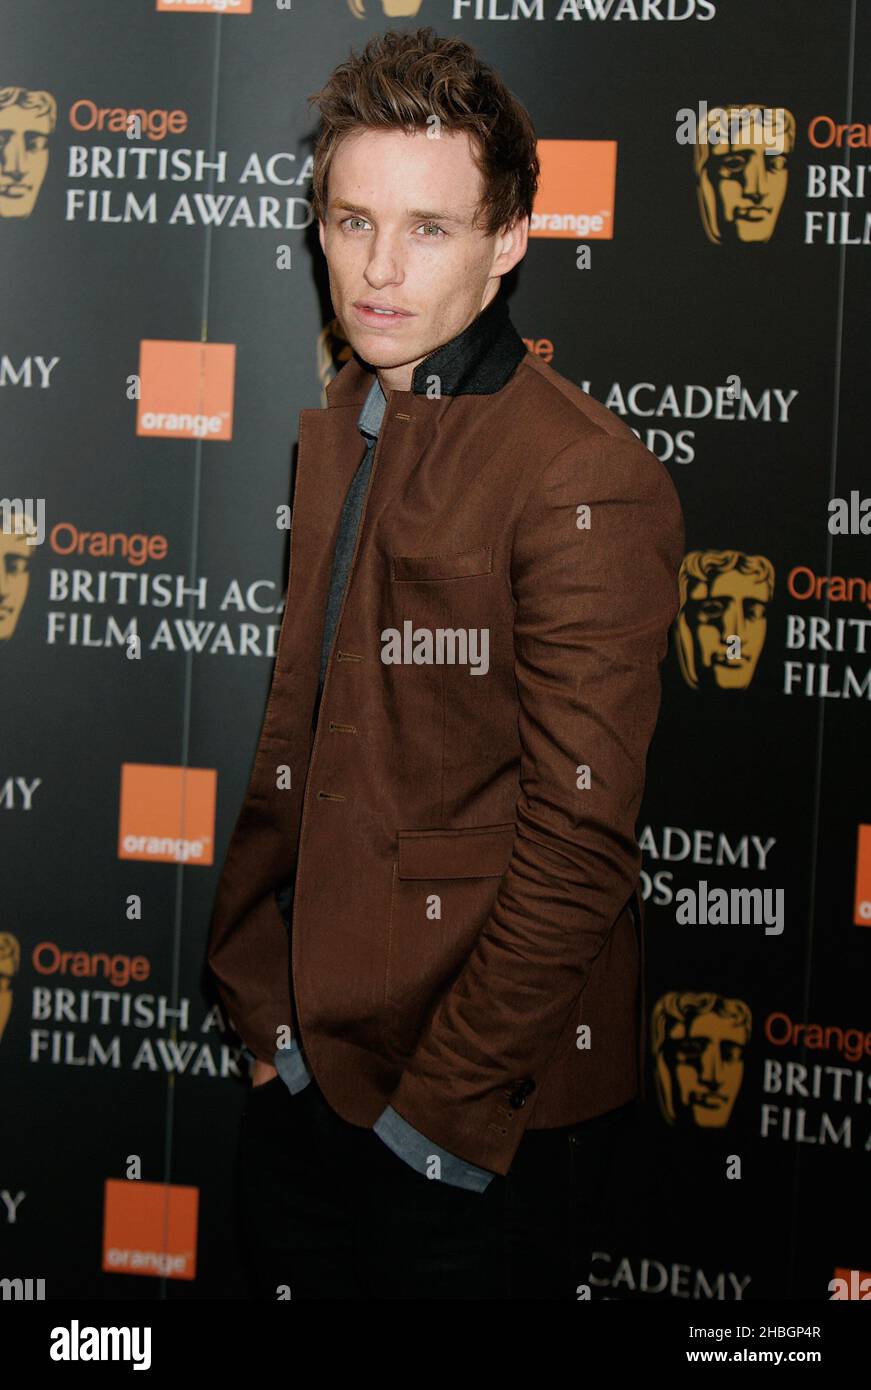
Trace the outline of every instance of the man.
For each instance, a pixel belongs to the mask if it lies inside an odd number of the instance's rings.
[[[510,319],[499,281],[524,257],[539,168],[530,118],[467,44],[426,30],[380,36],[336,71],[317,98],[325,125],[314,158],[313,197],[336,313],[355,352],[327,389],[328,409],[301,411],[287,598],[273,683],[251,780],[226,859],[212,925],[210,960],[229,1019],[256,1058],[240,1157],[243,1222],[260,1292],[270,1298],[573,1298],[589,1272],[589,1231],[616,1136],[640,1088],[640,856],[634,833],[684,539],[680,508],[665,469],[615,416],[527,352]]]

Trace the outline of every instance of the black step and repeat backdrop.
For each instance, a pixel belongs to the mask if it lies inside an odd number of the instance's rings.
[[[688,547],[639,833],[647,911],[650,1082],[638,1136],[602,1205],[590,1285],[594,1299],[733,1301],[871,1296],[868,1179],[871,1160],[871,808],[868,747],[871,688],[871,485],[860,413],[868,388],[867,310],[871,253],[871,13],[848,0],[177,0],[0,0],[0,386],[3,516],[0,582],[2,917],[0,924],[0,1277],[44,1279],[46,1298],[243,1298],[231,1179],[246,1067],[204,984],[204,946],[219,867],[247,783],[281,623],[298,410],[317,405],[348,348],[332,315],[309,199],[314,122],[307,99],[337,63],[379,29],[426,24],[473,42],[532,112],[544,171],[527,255],[508,289],[514,322],[531,349],[619,414],[670,469],[685,511]]]

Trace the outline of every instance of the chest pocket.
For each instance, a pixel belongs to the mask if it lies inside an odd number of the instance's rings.
[[[444,581],[493,573],[492,546],[486,545],[467,551],[425,556],[395,555],[390,556],[390,573],[392,582]]]

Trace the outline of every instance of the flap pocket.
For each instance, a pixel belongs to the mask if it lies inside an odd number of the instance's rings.
[[[394,555],[390,557],[391,565],[391,580],[401,582],[443,580],[488,574],[492,572],[492,547],[488,545],[476,549],[457,553],[425,556]]]
[[[491,877],[501,877],[508,867],[515,836],[515,822],[460,830],[398,830],[398,877],[402,879],[425,879]]]

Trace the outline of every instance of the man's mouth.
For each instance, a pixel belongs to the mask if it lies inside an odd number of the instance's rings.
[[[364,322],[371,325],[377,323],[392,324],[414,316],[396,306],[369,301],[356,301],[353,306],[359,318]]]

